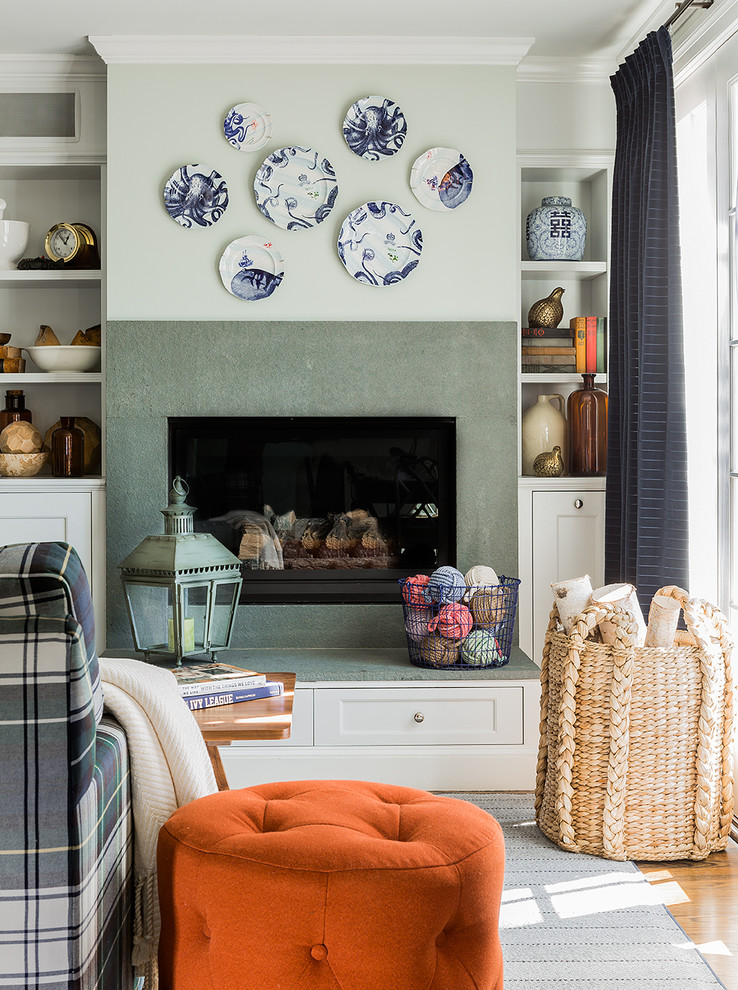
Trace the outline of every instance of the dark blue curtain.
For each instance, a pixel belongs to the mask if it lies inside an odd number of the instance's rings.
[[[674,584],[688,588],[688,505],[685,389],[674,97],[671,42],[667,28],[650,33],[611,78],[617,109],[617,140],[614,173],[611,258],[608,452],[607,459],[605,572],[607,582],[631,582],[637,587],[642,606],[647,607],[654,592],[663,585]]]

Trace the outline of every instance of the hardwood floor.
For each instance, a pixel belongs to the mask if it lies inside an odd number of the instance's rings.
[[[714,971],[728,990],[738,990],[738,844],[731,840],[724,852],[713,853],[702,862],[678,861],[667,863],[637,863],[649,882],[660,890],[664,903],[685,932],[699,948]]]

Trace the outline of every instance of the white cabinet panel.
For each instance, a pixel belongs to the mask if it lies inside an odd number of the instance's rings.
[[[26,492],[16,493],[0,492],[0,545],[25,542],[62,541],[72,544],[78,552],[88,575],[92,575],[92,517],[91,494],[83,492]]]
[[[552,605],[551,583],[589,573],[594,588],[604,584],[604,539],[605,491],[569,490],[557,491],[533,492],[532,500],[533,566],[532,580],[533,592],[533,660],[540,662],[548,619]]]
[[[314,696],[315,746],[436,745],[522,744],[523,740],[523,688],[516,686],[487,688],[327,689],[316,690]]]

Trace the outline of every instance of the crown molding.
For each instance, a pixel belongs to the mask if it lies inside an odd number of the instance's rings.
[[[88,40],[106,64],[176,63],[203,64],[391,64],[505,65],[517,66],[532,46],[535,38],[338,36],[331,37],[263,36],[229,36],[89,36]]]
[[[577,58],[571,57],[544,57],[528,56],[517,66],[516,77],[518,82],[527,83],[572,83],[579,84],[607,82],[618,66],[614,59],[606,57]]]
[[[31,54],[0,54],[0,80],[4,86],[35,84],[32,89],[37,89],[40,82],[47,84],[54,81],[61,82],[101,79],[105,79],[107,75],[106,66],[98,55],[88,56]]]
[[[563,170],[569,168],[584,169],[588,168],[599,169],[611,166],[614,160],[614,151],[610,149],[577,149],[557,151],[543,151],[536,149],[518,149],[516,156],[517,165],[522,168],[554,168]]]

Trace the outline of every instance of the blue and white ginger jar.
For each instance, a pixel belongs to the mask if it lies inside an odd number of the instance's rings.
[[[570,198],[561,196],[551,196],[542,198],[542,204],[529,214],[526,221],[526,239],[529,258],[534,261],[581,261],[584,254],[587,222],[584,214],[578,207],[573,207]]]

